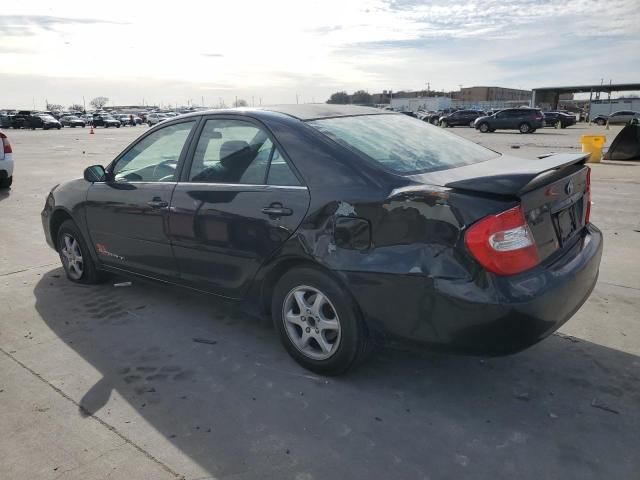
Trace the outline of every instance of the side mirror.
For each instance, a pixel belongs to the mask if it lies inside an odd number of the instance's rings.
[[[87,167],[84,171],[84,179],[87,181],[92,183],[97,182],[104,182],[106,179],[106,171],[102,165],[92,165],[94,166]]]

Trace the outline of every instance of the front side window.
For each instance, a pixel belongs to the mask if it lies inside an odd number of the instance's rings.
[[[291,176],[295,177],[273,143],[264,131],[253,123],[241,120],[217,119],[209,119],[203,129],[195,151],[188,181],[194,182],[262,185],[266,184],[268,175],[270,184],[281,185],[299,185],[297,179],[292,183],[280,183],[287,182],[290,178],[283,171],[288,170]],[[268,174],[270,164],[274,169],[272,173]]]
[[[175,175],[180,156],[190,133],[196,121],[189,121],[164,127],[146,136],[135,145],[120,158],[112,170],[116,181],[143,182],[171,182],[176,181]]]
[[[447,169],[476,163],[496,158],[499,154],[460,137],[427,124],[398,114],[379,114],[358,116],[321,119],[307,123],[342,145],[377,163],[387,169],[400,174],[408,174]]]

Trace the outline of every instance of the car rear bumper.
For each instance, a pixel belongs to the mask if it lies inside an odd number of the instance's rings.
[[[5,178],[12,177],[14,168],[14,162],[10,154],[6,154],[5,158],[0,161],[0,178]]]
[[[346,273],[345,278],[371,327],[393,337],[428,344],[434,349],[467,354],[502,355],[517,352],[534,344],[551,334],[572,317],[588,298],[597,280],[603,245],[602,234],[595,226],[590,225],[576,243],[550,265],[541,266],[517,276],[505,277],[483,274],[472,280],[433,278],[423,276],[370,273]]]

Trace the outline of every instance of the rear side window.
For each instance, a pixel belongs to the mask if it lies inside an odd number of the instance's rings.
[[[312,126],[342,145],[377,163],[386,169],[401,174],[409,174],[454,168],[496,158],[499,154],[427,123],[398,114],[381,114],[323,119],[307,122]]]
[[[190,182],[209,183],[245,184],[262,185],[267,184],[298,186],[299,182],[284,159],[265,132],[253,123],[241,120],[211,119],[206,122],[198,141],[189,176]]]

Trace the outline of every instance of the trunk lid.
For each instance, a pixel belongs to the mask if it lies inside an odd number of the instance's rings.
[[[588,154],[557,154],[542,159],[532,160],[503,156],[496,159],[453,169],[411,176],[411,179],[419,183],[435,185],[476,194],[515,198],[520,201],[528,224],[536,243],[540,260],[543,261],[556,252],[572,244],[586,224],[586,215],[589,198],[586,161]],[[409,189],[420,187],[405,187]]]

